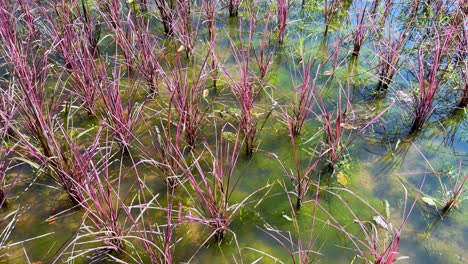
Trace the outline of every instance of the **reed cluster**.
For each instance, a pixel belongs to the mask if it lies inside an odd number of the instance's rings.
[[[448,6],[444,1],[374,1],[369,9],[361,1],[355,11],[349,11],[352,1],[325,0],[318,10],[307,8],[315,3],[302,2],[302,11],[298,11],[293,1],[255,2],[204,0],[200,2],[187,0],[69,0],[0,0],[0,227],[0,259],[16,223],[23,213],[21,198],[32,186],[46,189],[43,199],[61,205],[45,220],[50,226],[78,215],[79,220],[70,237],[41,258],[43,262],[113,261],[123,263],[170,263],[193,260],[214,242],[221,248],[227,244],[238,245],[234,258],[251,248],[240,248],[238,236],[246,217],[258,217],[256,225],[268,235],[268,240],[281,244],[292,262],[308,263],[322,257],[317,235],[330,227],[349,240],[357,256],[367,263],[392,263],[396,258],[405,225],[419,195],[403,214],[400,227],[392,228],[390,216],[385,216],[347,185],[347,158],[362,141],[393,129],[394,107],[410,107],[412,111],[407,136],[414,136],[439,121],[439,104],[445,97],[456,98],[454,105],[446,103],[445,108],[459,109],[467,105],[468,91],[466,82],[459,81],[466,76],[466,33],[462,13],[466,8],[461,5]],[[446,195],[442,212],[452,211],[462,199],[467,179],[460,162],[459,174],[448,184],[441,184]],[[280,214],[292,224],[277,228],[266,219],[264,203],[279,197],[288,205]],[[271,178],[257,177],[251,168],[272,157],[279,163],[281,173],[272,172]],[[307,23],[317,18],[325,28],[319,47],[313,45],[317,34],[308,32]],[[342,70],[350,53],[357,66],[370,66],[365,74],[357,67],[353,81]],[[346,219],[353,222],[354,230],[327,206],[331,200],[337,201]],[[354,83],[360,73],[369,77],[367,86]],[[403,73],[409,75],[404,81],[418,87],[412,91],[401,83]],[[373,221],[364,219],[361,207],[374,215]],[[458,90],[442,84],[450,78],[450,83],[462,84]],[[254,249],[264,257],[277,261],[276,256]],[[276,142],[286,142],[288,151],[279,150]],[[401,138],[386,144],[398,149]],[[234,25],[227,36],[221,28]],[[374,102],[358,94],[362,89]],[[404,204],[411,204],[404,188]],[[378,236],[384,228],[389,240]],[[21,245],[27,241],[11,242],[10,247]],[[40,239],[52,232],[31,239]],[[298,35],[302,44],[296,45]],[[403,7],[410,11],[401,13]]]

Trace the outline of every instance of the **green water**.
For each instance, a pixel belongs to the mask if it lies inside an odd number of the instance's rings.
[[[435,101],[435,112],[420,132],[407,137],[407,131],[411,123],[411,104],[401,99],[401,92],[411,95],[411,87],[418,84],[410,75],[414,65],[410,63],[414,49],[402,53],[404,62],[386,94],[376,94],[374,90],[377,80],[376,60],[371,41],[366,41],[354,67],[349,58],[350,26],[346,18],[355,16],[355,8],[362,8],[366,1],[344,1],[331,23],[328,35],[323,37],[323,6],[320,1],[310,1],[303,11],[297,2],[292,6],[284,45],[271,44],[272,62],[264,82],[256,82],[263,90],[256,99],[253,112],[257,123],[256,150],[252,157],[246,157],[242,148],[233,176],[235,187],[228,204],[245,203],[236,213],[222,242],[218,243],[211,239],[212,227],[183,220],[175,231],[174,262],[209,263],[299,263],[305,260],[298,252],[308,252],[308,263],[365,263],[357,257],[356,247],[340,227],[354,236],[354,242],[367,240],[356,220],[360,220],[369,230],[377,211],[398,229],[414,201],[418,198],[402,230],[398,253],[399,263],[466,263],[468,259],[466,249],[468,240],[467,201],[463,201],[442,220],[435,209],[423,201],[422,197],[444,198],[440,183],[433,171],[465,176],[468,162],[467,109],[453,109],[454,91],[459,81],[447,82]],[[0,263],[49,263],[56,259],[62,263],[77,250],[101,246],[90,237],[77,237],[85,234],[84,210],[70,207],[68,197],[50,177],[27,165],[20,164],[8,172],[7,182],[15,182],[8,195],[9,207],[0,209],[0,219],[18,209],[17,220],[4,248],[0,248]],[[351,143],[333,170],[321,163],[311,174],[316,182],[320,175],[320,191],[314,184],[309,187],[302,209],[295,211],[294,185],[287,174],[295,173],[295,164],[285,114],[294,95],[294,89],[302,80],[300,62],[311,55],[318,60],[336,52],[336,56],[331,56],[338,66],[325,65],[316,81],[325,100],[324,105],[334,112],[339,95],[347,93],[350,107],[349,119],[357,126],[361,126],[392,104],[390,109]],[[134,132],[136,136],[128,153],[121,153],[114,144],[112,150],[118,162],[111,165],[109,170],[120,197],[127,205],[134,205],[140,197],[156,197],[154,211],[146,221],[161,225],[166,224],[167,188],[160,171],[146,161],[154,158],[156,130],[165,123],[158,118],[167,106],[168,95],[160,86],[160,93],[149,95],[146,89],[135,88],[134,99],[141,106],[141,120]],[[207,108],[212,98],[214,103],[208,111],[206,124],[198,137],[212,144],[223,122],[238,123],[239,108],[221,73],[216,91],[208,81],[209,96],[200,105]],[[247,8],[241,8],[239,18],[228,18],[224,9],[217,20],[216,52],[226,70],[238,75],[237,63],[232,54],[231,45],[247,39],[249,14]],[[309,164],[315,150],[324,139],[322,127],[323,118],[317,105],[295,141],[298,147],[299,165],[302,171]],[[78,141],[84,146],[94,139],[100,116],[93,118],[77,107],[72,126],[76,134],[91,129]],[[181,204],[184,213],[204,206],[188,181],[174,191],[174,211]],[[199,69],[206,51],[207,30],[201,25],[195,50],[199,50],[190,63],[185,62],[195,74]],[[127,99],[129,87],[145,86],[138,76],[128,74],[121,80],[121,91]],[[134,249],[127,245],[128,252],[142,257],[137,260],[146,263],[150,261],[140,242]],[[260,21],[255,32],[254,46],[258,48],[264,25]],[[397,0],[394,18],[398,19],[405,4]],[[90,253],[69,261],[88,264]],[[112,252],[114,257],[133,263],[136,259]],[[147,193],[140,193],[138,177],[144,179]],[[121,211],[118,221],[125,227],[131,226]],[[389,233],[382,228],[377,228],[381,243]],[[155,33],[162,28],[153,15]],[[258,5],[258,12],[263,12],[268,3]],[[102,52],[110,56],[114,51],[109,47]],[[357,129],[348,129],[346,136],[357,133]],[[6,228],[7,221],[0,221],[1,228]],[[241,38],[238,31],[240,23],[243,29]],[[173,52],[174,47],[168,43],[167,48]],[[417,191],[423,180],[422,193]],[[317,68],[316,63],[311,69],[314,74]],[[194,4],[195,15],[200,7]],[[53,79],[59,84],[67,81]],[[101,263],[114,262],[108,258]],[[269,27],[276,27],[273,19]]]

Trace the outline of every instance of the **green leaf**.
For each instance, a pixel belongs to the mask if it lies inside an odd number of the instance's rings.
[[[428,205],[435,207],[437,207],[436,203],[434,199],[430,197],[425,196],[421,198],[422,201]]]
[[[13,159],[20,161],[21,161],[29,165],[34,169],[36,169],[36,170],[40,168],[40,165],[35,162],[32,161],[28,159],[21,157],[16,157]]]
[[[289,221],[293,221],[293,219],[287,215],[285,214],[282,215],[282,216]]]

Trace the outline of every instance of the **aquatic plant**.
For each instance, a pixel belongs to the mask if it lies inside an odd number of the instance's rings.
[[[318,95],[318,100],[321,104],[318,104],[323,122],[325,138],[324,144],[326,149],[328,150],[328,160],[331,170],[333,168],[355,139],[374,123],[386,112],[392,107],[393,103],[370,119],[365,121],[364,125],[355,126],[350,122],[352,122],[349,118],[349,114],[353,111],[350,107],[351,103],[348,96],[349,92],[345,92],[345,99],[343,99],[343,93],[342,88],[340,88],[336,105],[335,116],[332,116],[332,112],[330,112],[329,108],[324,101],[322,96]]]
[[[216,44],[215,39],[216,41],[216,15],[218,0],[207,0],[202,2],[203,14],[205,18],[204,22],[209,32],[209,45],[208,49],[211,55],[210,58],[210,69],[213,82],[213,86],[216,90],[217,87],[218,71],[219,70],[217,58],[215,50]]]
[[[99,50],[99,46],[98,46],[101,33],[101,24],[99,20],[101,20],[99,18],[95,21],[90,13],[89,9],[89,2],[87,2],[81,1],[82,13],[85,21],[84,31],[88,38],[89,48],[91,51],[93,55],[97,55],[100,51]]]
[[[295,93],[296,99],[292,103],[292,107],[291,111],[292,113],[291,118],[288,118],[288,122],[290,120],[291,124],[290,124],[293,135],[299,135],[306,120],[311,112],[314,105],[316,101],[315,94],[317,87],[316,83],[318,76],[323,64],[319,64],[315,70],[315,75],[313,79],[314,80],[310,80],[311,69],[315,61],[313,61],[311,55],[307,60],[303,59],[301,63],[302,73],[302,82],[299,89],[294,89],[298,92]]]
[[[8,197],[9,207],[0,211],[0,258],[15,262],[76,262],[161,263],[214,261],[308,263],[336,257],[331,247],[344,239],[356,257],[349,261],[388,264],[397,258],[408,213],[404,211],[401,227],[392,228],[390,217],[373,208],[375,199],[361,196],[361,191],[391,197],[385,209],[398,200],[394,192],[386,192],[393,180],[373,186],[374,174],[385,174],[412,157],[412,142],[422,142],[426,152],[428,140],[435,137],[463,156],[466,117],[467,87],[465,83],[466,31],[464,1],[309,1],[302,13],[298,10],[300,2],[242,2],[238,0],[154,0],[0,0],[0,205]],[[409,135],[401,125],[407,116],[400,115],[399,108],[385,116],[393,99],[365,90],[373,80],[379,78],[381,90],[389,88],[401,65],[401,79],[409,86],[425,78],[423,89],[432,87],[430,77],[435,75],[437,89],[426,122],[436,113],[439,119],[426,134],[420,129]],[[420,201],[439,222],[465,200],[467,176],[460,164],[459,168],[433,174],[440,179],[439,196],[415,192]],[[453,34],[436,71],[431,72],[435,55],[431,47],[443,44],[449,31]],[[53,231],[55,238],[31,242],[23,237],[41,230]],[[346,182],[333,173],[345,164],[354,168],[355,179],[347,170]],[[18,203],[35,209],[13,230],[23,210],[15,211]],[[346,69],[350,52],[355,67],[353,84]],[[253,244],[249,242],[256,225],[266,232]],[[300,39],[297,47],[286,48],[286,35]],[[403,98],[406,92],[392,91],[389,95]],[[324,25],[323,36],[317,32],[316,24]],[[277,34],[282,45],[270,41]],[[369,163],[383,152],[384,159]],[[51,246],[51,251],[41,252],[42,246]],[[358,55],[367,58],[356,65]],[[267,195],[262,195],[262,186],[267,186]],[[239,13],[241,3],[245,8],[245,14]],[[338,183],[327,180],[335,175]],[[413,90],[415,98],[425,99]],[[349,26],[342,25],[348,15]],[[411,72],[412,60],[417,70]],[[356,142],[361,135],[366,141]],[[360,176],[358,168],[366,168]]]
[[[353,57],[358,57],[360,53],[360,51],[366,37],[367,32],[366,25],[364,22],[364,20],[366,12],[366,6],[361,12],[361,13],[356,15],[357,26],[356,27],[352,34],[353,34],[354,38],[353,36],[354,44],[352,54]]]
[[[165,56],[165,50],[161,48],[158,42],[156,37],[149,31],[147,26],[143,25],[143,26],[138,27],[138,31],[135,35],[136,41],[136,45],[137,53],[136,57],[138,58],[135,63],[138,70],[138,74],[143,77],[148,87],[150,92],[155,93],[159,93],[159,85],[158,81],[161,75],[164,71],[160,63],[161,58]]]
[[[2,129],[0,132],[0,143],[2,146],[0,149],[0,208],[8,207],[8,202],[7,200],[8,194],[14,184],[14,180],[11,180],[8,187],[6,176],[11,167],[12,162],[10,158],[13,150],[12,148],[7,146],[5,142],[6,138],[6,133],[7,129]]]
[[[83,182],[76,186],[77,190],[83,198],[80,205],[85,211],[82,228],[86,231],[86,235],[93,236],[99,241],[104,243],[107,249],[112,251],[121,252],[125,246],[121,238],[125,233],[118,219],[121,203],[118,190],[114,189],[112,185],[108,169],[111,161],[109,146],[104,146],[103,150],[99,145],[99,139],[100,133],[97,133],[95,140],[88,148],[84,150],[78,147],[70,138],[66,138],[70,153],[73,158],[73,167],[75,174],[79,174],[84,176]],[[95,164],[93,160],[96,155],[100,155],[99,164]]]
[[[235,78],[224,66],[222,69],[228,80],[227,84],[236,98],[241,110],[239,123],[239,127],[243,134],[243,138],[247,156],[251,156],[253,153],[257,129],[252,112],[255,100],[262,90],[262,87],[255,87],[250,73],[249,72],[249,65],[251,57],[251,48],[255,22],[255,18],[251,15],[249,26],[249,35],[247,44],[240,42],[240,48],[236,47],[231,39],[231,45],[234,58],[238,66],[239,72],[239,79]],[[240,25],[239,32],[241,40],[242,38],[242,30]]]
[[[183,217],[190,222],[198,222],[212,227],[213,231],[212,235],[216,241],[221,241],[229,227],[233,217],[241,207],[243,203],[231,205],[229,199],[235,186],[234,172],[238,160],[239,154],[240,134],[238,129],[233,143],[224,138],[223,134],[228,132],[231,126],[228,123],[221,128],[220,135],[216,135],[216,142],[214,148],[206,143],[203,144],[203,150],[199,152],[192,151],[190,156],[186,157],[180,150],[175,149],[176,154],[178,159],[176,161],[179,167],[197,195],[200,199],[201,206],[191,210],[195,215],[191,213]]]
[[[195,70],[188,68],[184,68],[179,52],[174,53],[175,65],[171,71],[164,74],[163,79],[170,94],[170,99],[168,109],[170,118],[172,118],[172,114],[176,114],[178,118],[176,125],[176,133],[185,133],[187,145],[191,147],[195,147],[196,139],[204,123],[208,110],[212,106],[209,102],[205,107],[204,103],[205,99],[203,95],[205,86],[208,80],[207,63],[211,55],[209,52],[204,59],[199,69]]]
[[[430,116],[434,110],[433,103],[436,94],[439,89],[441,80],[439,76],[445,70],[441,68],[441,65],[448,49],[451,43],[452,36],[452,32],[450,29],[443,35],[439,32],[435,33],[433,40],[433,46],[430,60],[424,61],[426,52],[424,51],[423,46],[420,46],[418,50],[418,66],[416,75],[419,83],[419,88],[414,99],[414,104],[413,121],[409,133],[412,134],[419,130]],[[431,66],[426,70],[426,64]]]
[[[119,53],[123,58],[125,62],[124,65],[128,73],[133,73],[135,60],[135,32],[142,22],[141,19],[137,19],[136,15],[130,10],[128,14],[123,14],[123,10],[117,2],[114,2],[99,0],[96,5],[99,16],[112,34],[112,39],[116,46],[120,48]],[[123,20],[122,17],[127,17],[127,20]]]
[[[465,187],[468,180],[468,174],[463,175],[462,168],[462,162],[460,161],[458,169],[458,172],[454,178],[448,177],[449,184],[448,187],[444,184],[440,184],[442,189],[441,191],[444,195],[444,203],[442,208],[440,209],[442,217],[446,216],[453,208],[458,208],[459,203],[463,200],[467,198],[462,195],[467,191]]]
[[[318,240],[318,236],[325,226],[322,227],[322,230],[316,231],[316,225],[319,221],[316,219],[316,215],[318,207],[314,206],[310,215],[312,220],[310,225],[305,228],[300,225],[300,221],[298,217],[298,214],[295,210],[295,205],[288,192],[286,186],[282,184],[283,189],[287,195],[288,201],[291,208],[291,217],[284,215],[282,216],[291,221],[295,232],[295,236],[289,231],[283,231],[276,228],[267,223],[262,230],[272,237],[278,244],[286,250],[291,260],[291,263],[297,263],[304,264],[313,262],[314,257],[322,255],[319,251],[313,248],[320,248],[316,244]],[[320,179],[317,179],[317,183],[313,185],[317,187],[313,200],[314,203],[318,203],[319,199]],[[304,239],[303,234],[310,234]]]
[[[423,196],[422,200],[425,204],[436,208],[438,213],[438,216],[442,219],[446,218],[452,209],[458,208],[459,203],[468,198],[462,196],[467,191],[465,186],[468,181],[468,175],[464,175],[462,168],[462,160],[459,161],[457,173],[451,166],[447,171],[441,173],[435,170],[429,161],[419,148],[416,148],[419,153],[423,158],[431,169],[433,174],[436,176],[439,184],[440,191],[443,195],[442,199],[426,194],[419,190],[419,193]]]
[[[416,17],[418,13],[418,9],[420,0],[411,3],[411,11],[407,22],[403,30],[394,38],[391,30],[389,28],[387,37],[381,33],[380,24],[372,20],[370,25],[375,34],[380,37],[376,44],[376,55],[379,61],[378,66],[379,70],[378,74],[379,78],[377,86],[377,91],[383,91],[387,90],[392,80],[394,75],[397,71],[401,53],[404,47],[406,39]],[[390,0],[385,2],[388,3],[388,11],[385,7],[385,13],[390,12],[392,0]],[[386,14],[382,17],[386,18]]]
[[[109,259],[121,261],[120,257],[129,258],[138,263],[142,262],[140,254],[144,254],[154,263],[171,263],[174,242],[172,233],[175,227],[173,215],[172,202],[170,201],[165,209],[158,201],[158,195],[153,195],[136,170],[138,191],[132,198],[130,204],[126,204],[121,193],[129,191],[120,185],[125,173],[122,170],[123,155],[118,159],[111,151],[113,142],[106,140],[103,145],[99,143],[99,132],[91,147],[83,151],[75,146],[71,150],[78,159],[77,164],[77,169],[88,175],[86,182],[81,186],[80,190],[86,199],[79,205],[85,210],[80,227],[75,237],[64,245],[60,253],[55,257],[54,262],[66,257],[67,260],[73,260],[88,255],[95,261]],[[162,220],[154,217],[155,212],[167,212],[167,221]],[[117,175],[110,175],[110,169],[115,162],[120,168]],[[55,218],[66,212],[62,212],[50,217]],[[141,253],[135,254],[134,249],[141,250]],[[77,245],[86,245],[85,247]]]
[[[460,101],[459,99],[458,107],[462,108],[467,106],[468,104],[468,84],[465,84],[463,90],[462,95]]]
[[[214,40],[216,32],[216,14],[218,2],[218,0],[205,0],[207,1],[202,1],[202,8],[205,19],[203,23],[205,23],[207,28],[209,32],[209,36],[210,42]]]
[[[21,152],[25,155],[30,155],[35,158],[48,169],[52,176],[65,190],[74,204],[80,204],[83,200],[83,198],[75,186],[84,180],[83,175],[74,174],[72,161],[74,160],[68,155],[66,148],[55,134],[55,126],[59,125],[59,130],[64,131],[62,126],[55,123],[57,118],[56,116],[60,111],[63,99],[59,93],[56,96],[56,102],[52,100],[46,111],[44,94],[48,68],[46,64],[48,58],[47,53],[39,52],[37,50],[33,53],[34,48],[29,46],[29,42],[25,41],[21,41],[14,31],[9,31],[14,27],[6,27],[0,30],[0,35],[7,45],[2,50],[8,59],[15,77],[13,81],[18,88],[18,94],[15,99],[19,107],[18,111],[23,120],[21,130],[15,126],[10,127],[13,131],[16,139],[22,147]],[[10,21],[5,9],[0,9],[0,18],[4,25],[8,25]],[[40,147],[36,147],[34,143],[39,143]]]
[[[325,39],[328,34],[330,25],[336,15],[336,13],[338,10],[337,4],[338,6],[341,2],[338,0],[325,0],[324,3],[323,9],[324,25],[325,26],[324,33],[324,37]]]
[[[289,4],[288,0],[277,0],[277,10],[278,30],[278,40],[279,44],[282,44],[284,40],[284,36],[286,29],[287,23],[287,19],[289,12]]]
[[[237,17],[238,15],[238,11],[240,4],[241,1],[239,0],[229,0],[228,8],[229,12],[229,16],[232,17]]]
[[[198,31],[198,25],[192,26],[193,13],[190,12],[190,0],[181,0],[177,2],[174,10],[176,15],[174,16],[172,28],[173,32],[173,38],[181,43],[181,47],[185,52],[187,60],[190,60],[193,55],[196,38]]]
[[[162,23],[164,28],[164,32],[167,36],[171,36],[173,32],[173,28],[172,28],[174,17],[174,2],[176,1],[170,0],[154,0],[155,4],[159,11],[160,15],[160,19]]]
[[[56,4],[51,7],[54,12],[49,12],[45,6],[36,6],[36,8],[45,19],[41,19],[44,35],[50,42],[51,47],[54,47],[54,52],[56,52],[64,59],[64,65],[62,65],[70,75],[70,91],[80,100],[88,114],[92,115],[96,115],[96,107],[95,105],[99,90],[100,80],[98,65],[94,60],[95,51],[91,44],[89,34],[90,29],[83,25],[76,16],[81,14],[81,10],[77,1],[73,1],[69,7],[65,4]]]
[[[314,146],[307,151],[307,155],[309,158],[305,166],[301,158],[299,147],[296,142],[296,136],[293,130],[293,123],[289,115],[285,115],[287,126],[288,124],[288,133],[291,145],[294,163],[294,169],[287,168],[275,152],[269,154],[277,160],[284,174],[294,185],[294,193],[296,197],[296,200],[294,208],[298,211],[302,206],[304,198],[310,187],[314,182],[314,180],[319,180],[320,176],[320,171],[316,170],[316,169],[330,150],[328,149],[320,153],[320,146],[321,142],[317,141]],[[307,141],[314,141],[321,136],[320,131],[310,137]]]
[[[0,90],[0,133],[5,140],[9,136],[14,136],[13,131],[10,127],[14,125],[14,117],[16,114],[18,107],[14,99],[15,97],[15,89],[13,83],[5,84],[6,88]],[[3,82],[3,80],[2,79],[2,84],[8,81]]]
[[[304,198],[309,188],[313,182],[313,173],[314,171],[322,160],[328,153],[330,149],[325,150],[324,152],[320,153],[315,157],[311,156],[311,157],[307,165],[304,169],[301,167],[301,163],[296,142],[294,135],[292,124],[291,122],[286,122],[288,123],[289,135],[293,153],[295,167],[295,171],[294,175],[290,175],[287,170],[283,167],[284,171],[293,182],[295,186],[297,199],[295,208],[298,210],[301,208]],[[318,152],[319,144],[315,146],[314,152]],[[316,137],[318,135],[314,135],[312,138]]]
[[[7,259],[8,255],[5,251],[11,246],[8,240],[11,234],[22,214],[24,210],[24,209],[19,208],[15,210],[11,212],[10,212],[1,218],[0,219],[0,230],[2,230],[0,233],[0,259]]]
[[[12,13],[9,13],[5,8],[0,8],[0,21],[5,26],[0,28],[0,36],[5,44],[0,51],[9,64],[14,75],[13,81],[18,88],[18,98],[15,98],[19,108],[19,113],[24,120],[23,125],[25,130],[21,131],[16,127],[11,127],[14,131],[15,136],[20,143],[24,147],[24,152],[38,159],[42,165],[43,164],[50,169],[53,176],[69,195],[70,199],[74,204],[78,204],[82,202],[83,198],[76,188],[75,183],[79,183],[84,179],[79,175],[73,175],[69,157],[61,146],[60,141],[55,135],[54,126],[54,115],[59,112],[57,105],[52,101],[46,113],[44,110],[45,103],[44,94],[48,71],[47,63],[48,57],[48,52],[39,49],[40,40],[36,39],[35,31],[30,31],[22,36],[17,32],[13,22]],[[30,142],[39,142],[40,149]],[[57,95],[59,105],[64,100]]]
[[[120,70],[117,66],[113,68],[112,76],[112,80],[107,79],[107,72],[105,68],[102,68],[101,74],[102,84],[100,87],[100,94],[104,107],[103,108],[104,119],[107,120],[107,124],[113,131],[112,136],[117,142],[122,150],[128,150],[130,146],[130,142],[134,136],[133,132],[138,123],[139,117],[140,119],[141,106],[135,105],[133,96],[135,87],[128,87],[128,92],[126,102],[123,101],[121,93],[121,85],[120,80],[122,79]],[[101,62],[101,66],[105,63]]]
[[[259,77],[260,81],[263,81],[268,71],[273,55],[273,51],[270,50],[269,28],[268,27],[271,16],[271,13],[269,12],[264,25],[263,35],[258,52],[253,46],[253,53],[255,60],[256,63],[259,69],[260,75]]]
[[[327,220],[319,220],[322,222],[336,229],[341,232],[349,239],[357,254],[357,256],[367,263],[384,264],[390,264],[398,258],[398,249],[400,244],[402,231],[406,224],[411,214],[418,199],[417,196],[408,209],[408,197],[406,188],[403,185],[404,193],[404,205],[400,225],[398,228],[394,227],[390,221],[390,211],[388,202],[386,202],[385,215],[380,213],[365,200],[350,190],[343,188],[331,188],[324,191],[336,198],[343,204],[344,208],[352,219],[352,223],[359,226],[359,230],[363,233],[364,238],[357,234],[349,230],[348,223],[341,223],[339,219],[334,216],[320,203],[315,203],[320,209],[327,216]],[[374,216],[370,219],[363,219],[358,215],[368,209]],[[362,204],[358,211],[351,206],[349,201],[352,199]],[[425,183],[423,181],[420,188]]]
[[[464,72],[461,75],[464,80],[468,80],[468,64],[466,60],[463,60],[463,58],[466,58],[468,53],[468,28],[463,23],[464,19],[463,18],[467,8],[466,5],[464,7],[462,2],[459,2],[458,10],[455,16],[454,20],[454,24],[455,30],[460,33],[457,34],[455,43],[457,43],[456,48],[458,54],[457,59],[464,64],[459,68]],[[462,108],[468,106],[468,84],[466,81],[463,87],[461,95],[459,100],[458,107]]]

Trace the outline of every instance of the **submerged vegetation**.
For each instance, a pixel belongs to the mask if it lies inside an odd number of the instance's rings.
[[[310,263],[314,262],[388,264],[409,257],[419,264],[436,255],[405,231],[434,235],[434,243],[452,243],[454,250],[432,263],[458,263],[446,255],[456,253],[462,263],[468,256],[462,247],[466,242],[466,211],[467,159],[468,49],[467,6],[465,1],[293,0],[262,1],[216,0],[0,0],[0,262],[57,263],[65,262],[174,263],[184,262]],[[446,241],[435,229],[452,228],[461,233],[452,241]],[[348,249],[337,255],[337,247]]]

